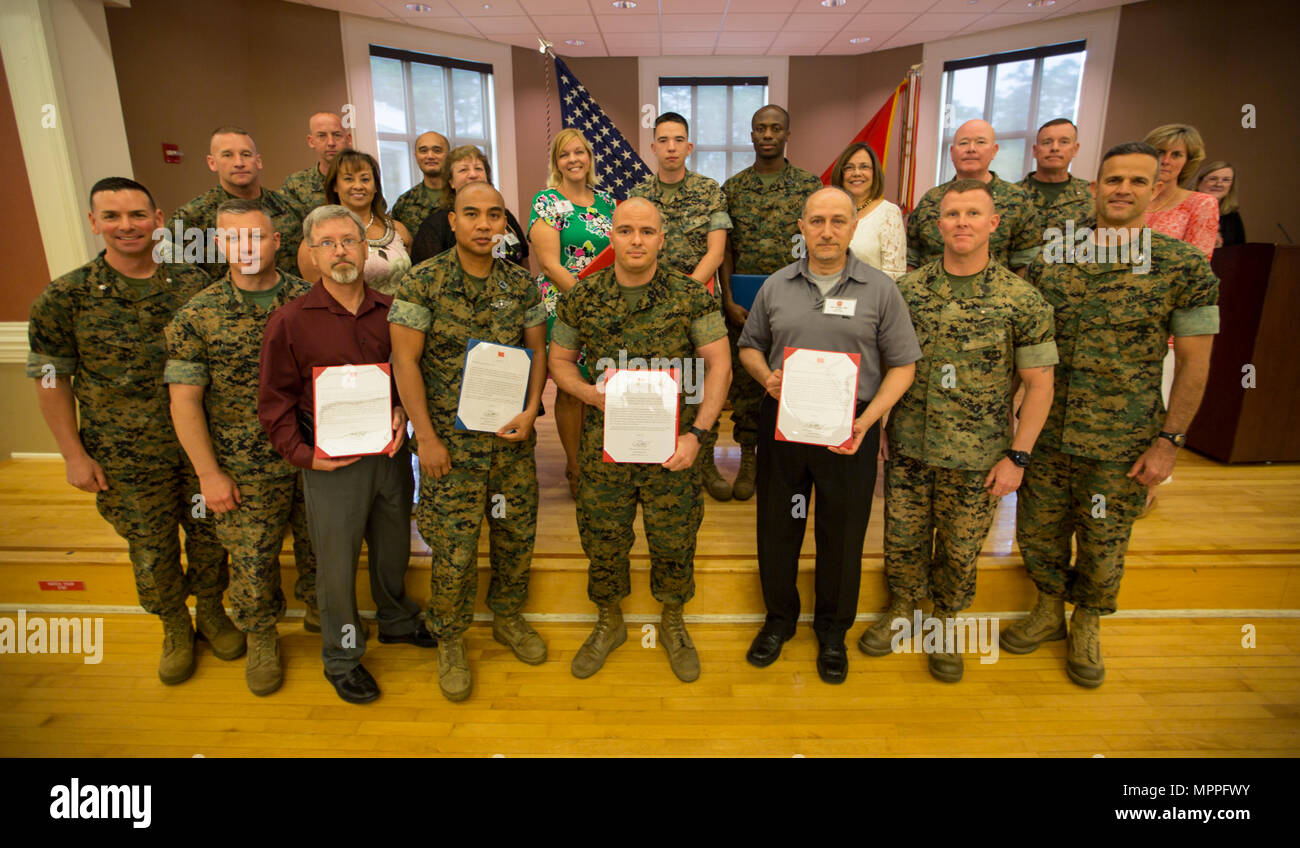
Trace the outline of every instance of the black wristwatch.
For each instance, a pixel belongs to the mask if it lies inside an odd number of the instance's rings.
[[[1180,448],[1184,447],[1186,440],[1186,434],[1182,433],[1171,433],[1162,431],[1158,433],[1158,438],[1162,438],[1171,442],[1176,448]]]
[[[696,436],[697,440],[702,444],[709,432],[709,431],[692,425],[688,432]]]
[[[1018,467],[1023,469],[1029,467],[1031,456],[1028,452],[1011,449],[1005,451],[1006,456]]]

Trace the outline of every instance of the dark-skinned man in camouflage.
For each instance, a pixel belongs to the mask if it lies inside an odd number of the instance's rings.
[[[978,180],[955,180],[941,199],[939,226],[945,242],[945,256],[901,277],[898,283],[923,352],[913,384],[893,408],[887,426],[884,559],[892,600],[887,612],[860,637],[859,648],[873,657],[890,654],[895,636],[908,630],[895,624],[899,617],[911,625],[920,600],[931,596],[944,639],[927,659],[932,676],[954,683],[963,677],[963,656],[947,635],[956,633],[955,615],[972,604],[976,585],[976,560],[993,521],[999,499],[1019,488],[1029,456],[1051,404],[1053,366],[1057,360],[1051,307],[1029,283],[989,259],[988,238],[999,224],[988,185]],[[1012,383],[1017,373],[1027,389],[1014,438],[1011,431]]]
[[[999,178],[989,168],[998,150],[993,129],[986,121],[973,120],[963,123],[957,130],[949,152],[957,175],[952,179],[978,179],[989,186],[1000,222],[989,241],[990,260],[1018,272],[1029,264],[1042,242],[1041,228],[1033,202],[1022,188]],[[939,203],[948,185],[944,183],[929,190],[908,216],[906,224],[907,266],[910,271],[943,256],[944,244],[938,228]]]
[[[650,580],[652,595],[663,604],[659,637],[675,675],[685,683],[699,678],[699,658],[683,622],[683,606],[694,594],[693,559],[703,508],[695,460],[709,428],[720,414],[730,379],[730,358],[725,327],[716,301],[696,281],[657,260],[664,241],[663,222],[654,203],[634,197],[615,208],[611,238],[615,264],[580,281],[561,300],[552,332],[549,367],[557,386],[588,404],[579,451],[581,474],[577,497],[577,520],[583,549],[590,561],[588,595],[598,608],[598,623],[571,663],[572,674],[582,679],[595,674],[627,635],[619,603],[630,594],[630,560],[636,506],[639,501],[650,554]],[[678,399],[678,439],[672,456],[662,464],[604,462],[604,383],[593,385],[582,378],[576,362],[583,349],[596,374],[638,358],[654,366],[655,360],[674,362],[698,375],[703,370],[702,397]]]
[[[1114,613],[1132,524],[1145,504],[1146,488],[1168,478],[1204,392],[1214,334],[1218,333],[1218,282],[1200,250],[1141,226],[1159,173],[1159,153],[1145,143],[1131,142],[1112,147],[1103,157],[1096,185],[1096,222],[1077,245],[1047,244],[1027,275],[1054,309],[1060,363],[1056,369],[1053,404],[1019,493],[1016,539],[1039,596],[1030,615],[1001,632],[1000,646],[1013,653],[1031,653],[1043,641],[1065,638],[1064,601],[1075,604],[1068,631],[1067,674],[1076,684],[1092,688],[1104,682],[1098,616]],[[1174,336],[1175,374],[1167,412],[1161,398],[1162,364],[1170,335]],[[1072,562],[1072,537],[1078,550]]]
[[[197,629],[221,659],[242,656],[246,643],[223,611],[222,598],[228,579],[226,555],[216,538],[196,480],[169,425],[167,391],[162,381],[166,352],[164,330],[176,310],[210,282],[201,270],[186,264],[157,264],[151,234],[162,225],[162,214],[147,189],[133,180],[116,177],[98,181],[89,193],[91,230],[104,239],[105,249],[97,258],[53,281],[34,302],[30,314],[27,376],[36,379],[39,406],[65,460],[69,484],[96,495],[97,510],[127,542],[141,607],[162,619],[165,635],[158,676],[166,684],[182,683],[194,672],[194,631],[185,602],[189,593],[197,596]],[[182,569],[178,529],[184,526],[187,569]]]
[[[302,238],[303,211],[295,200],[260,184],[262,161],[252,138],[240,127],[222,126],[212,133],[207,161],[209,169],[218,175],[218,185],[186,203],[173,214],[166,231],[167,243],[158,245],[160,250],[170,250],[174,261],[185,261],[199,266],[214,281],[221,279],[227,271],[227,263],[221,258],[218,246],[220,239],[216,231],[216,209],[227,200],[238,198],[256,199],[265,208],[282,240],[276,262],[280,270],[291,275],[298,274],[297,255]]]
[[[542,664],[546,658],[546,645],[519,612],[526,601],[538,506],[534,426],[546,378],[546,311],[539,291],[525,269],[496,255],[506,227],[505,203],[499,192],[488,183],[475,181],[458,189],[451,217],[457,246],[417,266],[400,287],[389,315],[396,381],[413,425],[421,467],[421,492],[416,515],[419,531],[432,551],[431,593],[427,612],[431,629],[439,641],[438,681],[443,695],[451,701],[462,701],[471,693],[472,681],[463,638],[472,621],[477,588],[478,540],[484,517],[489,523],[491,576],[486,602],[493,613],[493,636],[526,664]],[[526,406],[493,433],[457,428],[457,414],[470,339],[532,350]]]
[[[652,148],[658,163],[657,173],[635,187],[629,196],[648,199],[656,206],[662,218],[665,241],[657,259],[660,263],[705,284],[715,277],[725,257],[727,232],[732,225],[727,212],[727,201],[720,187],[714,180],[685,168],[694,145],[689,141],[689,127],[686,119],[677,113],[667,112],[658,116],[654,124]],[[700,481],[714,499],[720,501],[730,500],[733,494],[732,485],[719,474],[713,457],[718,428],[715,420],[698,453]],[[720,287],[715,281],[712,287],[714,299],[721,304]]]
[[[730,283],[731,273],[769,275],[789,264],[795,257],[795,239],[799,234],[798,221],[806,196],[822,187],[819,179],[809,172],[791,165],[784,155],[789,134],[789,113],[779,106],[769,105],[760,108],[751,118],[751,138],[755,153],[755,164],[730,177],[722,186],[733,227],[728,234],[728,249],[720,277],[723,312],[727,320],[732,362],[739,362],[737,343],[749,311],[733,301]],[[735,370],[729,395],[733,437],[741,449],[741,464],[731,492],[737,500],[747,500],[754,494],[759,411],[765,391],[742,367]]]
[[[232,579],[228,592],[236,626],[248,636],[246,682],[253,694],[266,695],[279,689],[283,680],[276,623],[286,608],[280,577],[279,555],[294,506],[303,499],[298,472],[274,450],[256,415],[262,335],[272,310],[309,292],[312,284],[276,270],[275,256],[279,241],[268,216],[256,201],[239,199],[223,202],[216,218],[226,237],[224,252],[230,262],[228,276],[203,290],[177,312],[167,329],[168,358],[163,380],[170,384],[173,424],[196,473],[219,540],[230,554]],[[295,537],[295,548],[305,548],[307,559],[298,561],[298,597],[314,606],[315,562],[305,530],[302,537]]]
[[[310,167],[287,176],[279,192],[295,203],[302,215],[327,202],[325,194],[325,177],[339,153],[352,147],[352,133],[343,127],[340,117],[333,112],[318,112],[309,119],[308,145],[319,157]]]
[[[414,153],[417,165],[422,175],[422,180],[398,197],[392,208],[392,216],[403,223],[413,236],[418,233],[425,220],[439,206],[444,188],[441,172],[443,161],[450,148],[448,140],[440,133],[429,131],[418,136],[414,143]]]
[[[1036,162],[1036,170],[1029,173],[1017,184],[1027,192],[1038,213],[1039,224],[1045,235],[1055,230],[1063,233],[1067,221],[1073,221],[1077,227],[1092,216],[1094,203],[1089,181],[1071,175],[1068,170],[1079,149],[1076,126],[1066,118],[1057,118],[1044,123],[1039,129],[1032,149]]]

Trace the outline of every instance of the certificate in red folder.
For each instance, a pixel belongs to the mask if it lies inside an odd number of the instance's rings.
[[[388,363],[313,367],[315,457],[334,458],[380,454],[387,450],[395,438],[392,425],[391,369]]]
[[[852,445],[860,355],[855,353],[844,353],[786,347],[782,365],[782,380],[775,434],[777,440],[833,447],[848,447]]]
[[[603,458],[604,462],[662,464],[675,454],[678,434],[680,381],[678,370],[609,369],[605,373],[603,391],[605,396]]]

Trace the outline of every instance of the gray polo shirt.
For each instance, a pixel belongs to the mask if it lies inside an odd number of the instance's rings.
[[[859,403],[869,401],[878,391],[884,369],[913,363],[923,358],[907,306],[891,277],[865,264],[849,253],[839,283],[824,297],[808,276],[809,269],[807,257],[770,275],[757,294],[737,346],[752,348],[763,352],[772,371],[781,368],[786,347],[861,354],[857,395]],[[839,314],[826,314],[826,301],[853,301],[838,308]]]

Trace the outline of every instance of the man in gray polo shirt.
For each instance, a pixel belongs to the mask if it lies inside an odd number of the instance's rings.
[[[759,291],[738,342],[741,364],[767,391],[760,413],[757,455],[757,554],[767,616],[746,657],[750,663],[763,668],[778,659],[783,643],[793,636],[801,607],[796,586],[799,556],[812,489],[817,488],[816,558],[814,631],[819,639],[818,673],[826,683],[843,683],[848,667],[844,636],[856,618],[862,551],[875,481],[880,419],[910,386],[921,351],[904,301],[890,277],[857,260],[847,251],[857,218],[851,196],[832,186],[816,191],[807,198],[799,223],[807,248],[807,257],[772,274]],[[860,360],[853,438],[848,447],[825,447],[775,439],[775,429],[785,347],[859,354]]]

